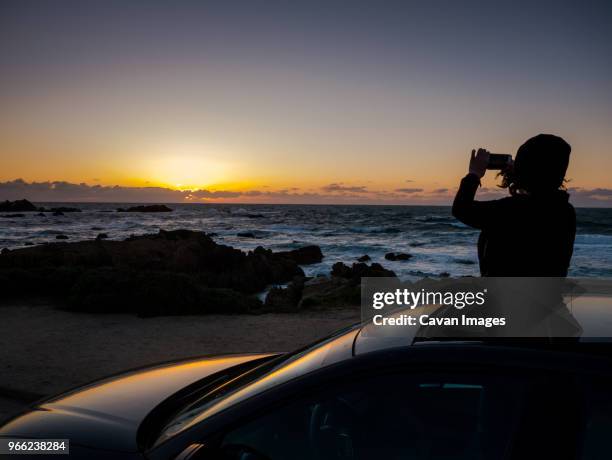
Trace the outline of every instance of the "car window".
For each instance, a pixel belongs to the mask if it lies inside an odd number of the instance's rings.
[[[340,383],[315,396],[306,396],[281,406],[234,428],[223,437],[221,448],[228,458],[348,460],[359,459],[501,459],[507,453],[521,413],[526,383],[516,378],[434,374],[407,375],[391,374],[374,378]]]

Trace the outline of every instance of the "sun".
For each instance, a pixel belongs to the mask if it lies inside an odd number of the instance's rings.
[[[191,190],[204,188],[227,180],[228,174],[228,168],[226,164],[207,155],[204,149],[187,149],[182,147],[151,157],[147,162],[146,168],[143,172],[146,176],[148,181],[169,188],[180,190]]]

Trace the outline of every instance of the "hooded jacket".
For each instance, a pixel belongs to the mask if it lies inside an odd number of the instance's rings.
[[[468,174],[462,180],[453,204],[452,213],[458,220],[471,227],[482,230],[478,241],[478,253],[481,275],[503,277],[566,277],[572,255],[576,229],[576,217],[574,207],[568,202],[569,196],[566,192],[559,190],[547,194],[531,195],[517,195],[490,201],[475,201],[475,195],[481,181],[475,174]]]

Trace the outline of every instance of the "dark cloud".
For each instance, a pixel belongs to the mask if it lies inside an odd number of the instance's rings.
[[[612,189],[604,188],[587,189],[577,188],[571,188],[567,191],[580,196],[587,197],[612,198]]]
[[[296,187],[291,187],[275,190],[263,185],[258,189],[240,191],[199,189],[184,191],[152,186],[138,187],[91,185],[83,183],[76,184],[64,181],[28,182],[21,179],[0,183],[0,200],[13,200],[25,198],[34,202],[84,202],[167,203],[220,201],[227,200],[250,202],[268,202],[294,204],[323,203],[331,204],[388,203],[407,203],[407,200],[425,204],[450,204],[448,193],[453,193],[450,189],[440,188],[424,193],[422,188],[401,188],[393,190],[369,190],[364,186],[346,186],[341,183],[333,183],[322,188],[323,194],[315,190],[303,191]],[[568,189],[571,202],[578,207],[612,207],[612,189],[604,188],[587,189],[575,187]],[[509,195],[507,190],[496,188],[480,188],[476,197],[481,200],[496,199]]]
[[[233,191],[211,191],[204,189],[199,189],[201,190],[190,191],[189,195],[199,199],[216,198],[233,198],[241,196],[244,193]]]
[[[0,200],[12,200],[26,198],[32,201],[56,201],[60,202],[81,201],[122,202],[181,202],[185,200],[188,192],[179,191],[161,187],[132,187],[95,185],[91,186],[84,183],[76,184],[62,181],[33,182],[29,183],[17,178],[17,180],[0,183]]]
[[[416,193],[423,192],[423,189],[421,188],[399,188],[394,190],[396,192],[404,194],[412,194]]]
[[[608,207],[612,206],[612,189],[606,188],[585,189],[583,188],[573,187],[568,189],[570,196],[570,200],[575,206],[590,207]]]
[[[366,186],[346,186],[341,183],[333,183],[321,188],[322,190],[328,193],[342,192],[357,193],[367,193],[368,191]]]
[[[76,184],[63,181],[34,182],[28,183],[21,179],[0,183],[0,200],[13,200],[25,198],[34,202],[125,202],[130,203],[149,202],[172,203],[223,200],[226,199],[265,200],[283,203],[332,203],[341,202],[350,203],[363,201],[363,195],[358,194],[367,191],[362,187],[344,187],[339,184],[332,184],[330,190],[343,192],[339,194],[324,194],[312,192],[299,192],[300,188],[294,187],[277,190],[264,190],[270,187],[264,185],[261,190],[253,190],[237,191],[200,189],[196,190],[177,190],[161,187],[139,187],[88,185],[84,183]]]

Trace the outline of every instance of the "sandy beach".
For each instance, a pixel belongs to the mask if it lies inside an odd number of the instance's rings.
[[[51,395],[104,376],[136,367],[165,361],[213,353],[288,351],[313,341],[335,330],[359,320],[359,311],[343,309],[320,312],[281,313],[254,315],[165,316],[145,319],[132,315],[75,313],[59,310],[47,303],[36,303],[9,303],[0,307],[1,320],[0,325],[0,418],[20,408],[29,399]]]

